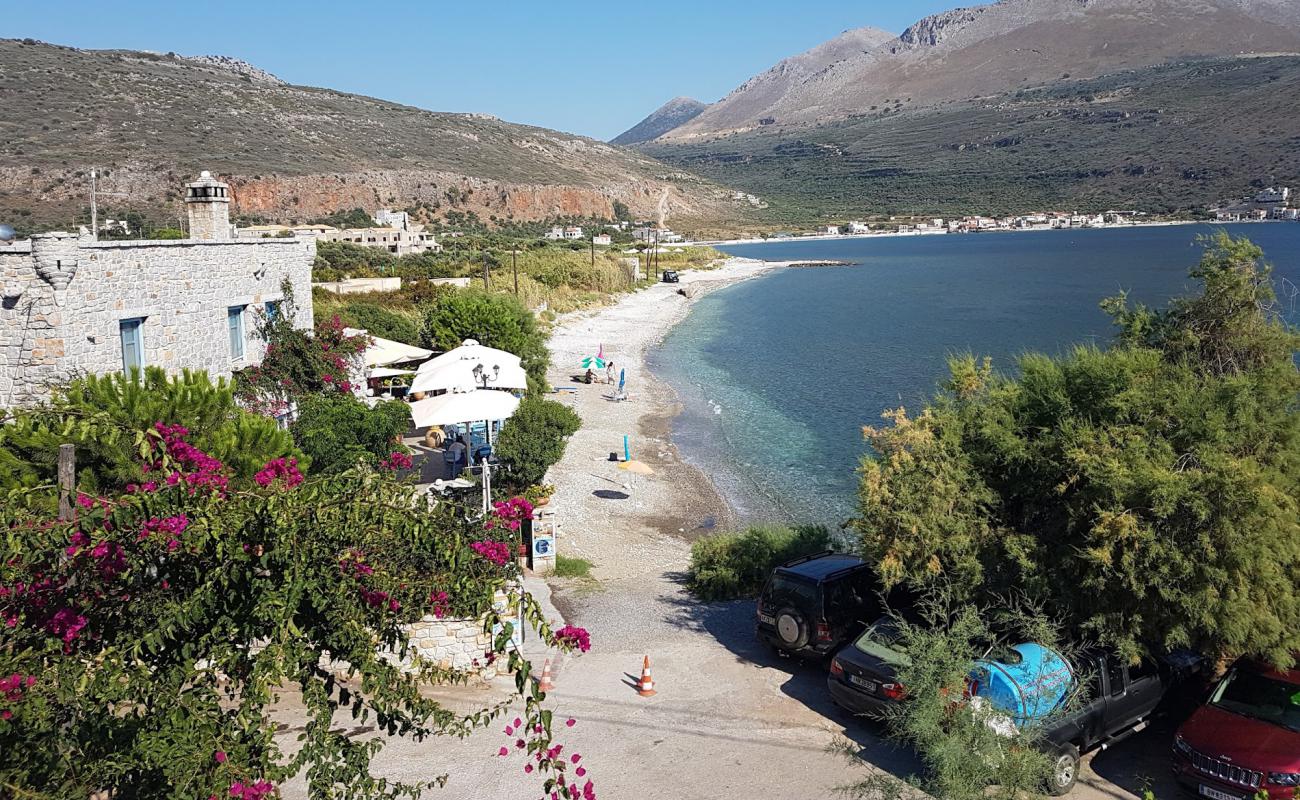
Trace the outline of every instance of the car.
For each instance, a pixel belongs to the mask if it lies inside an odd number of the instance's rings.
[[[910,664],[910,659],[901,644],[897,621],[892,615],[885,615],[872,622],[857,638],[837,652],[830,663],[827,679],[828,689],[833,700],[838,706],[853,713],[877,719],[884,719],[906,697],[906,690],[897,677],[897,668]]]
[[[663,270],[661,277],[662,282],[667,283],[679,283],[679,276],[677,271],[673,270]]]
[[[1176,732],[1173,749],[1175,778],[1186,788],[1201,797],[1216,800],[1243,800],[1265,792],[1271,800],[1289,800],[1299,796],[1300,776],[1300,669],[1282,671],[1252,660],[1239,660],[1213,689],[1207,701]]]
[[[880,581],[870,567],[855,556],[825,551],[792,560],[775,568],[760,596],[757,609],[757,635],[784,654],[822,657],[837,650],[860,633],[869,621],[878,618],[883,610]]]

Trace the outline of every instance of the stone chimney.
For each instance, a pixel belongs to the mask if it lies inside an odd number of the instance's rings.
[[[229,186],[213,178],[209,171],[203,170],[198,181],[188,184],[185,200],[188,212],[190,238],[198,240],[228,240],[232,238],[229,217]]]

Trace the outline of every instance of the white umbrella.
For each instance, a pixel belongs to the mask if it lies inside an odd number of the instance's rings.
[[[466,339],[460,346],[443,354],[431,359],[420,365],[419,371],[424,372],[439,368],[448,364],[460,361],[469,361],[483,364],[488,369],[498,365],[504,368],[507,364],[515,366],[521,366],[521,358],[506,351],[484,346],[473,339]]]
[[[365,365],[369,367],[383,366],[412,361],[421,361],[428,358],[432,355],[432,351],[398,342],[368,335],[364,330],[345,328],[344,333],[350,336],[361,335],[366,335],[370,340],[364,354]]]
[[[445,364],[435,369],[419,371],[409,390],[413,392],[448,391],[459,392],[469,392],[483,387],[483,381],[473,372],[480,363],[471,361],[459,361]],[[482,375],[486,380],[486,388],[513,389],[528,389],[526,372],[518,365],[502,364],[491,366],[483,365]]]
[[[375,379],[395,377],[415,374],[413,370],[406,370],[387,367],[375,367],[368,370],[368,378]]]
[[[414,402],[411,406],[411,413],[414,424],[417,428],[507,419],[514,413],[520,403],[519,399],[506,392],[487,390],[476,390],[469,392],[455,392]]]

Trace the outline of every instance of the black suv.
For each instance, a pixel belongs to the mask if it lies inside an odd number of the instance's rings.
[[[663,270],[661,277],[663,283],[679,283],[679,276],[677,271],[673,270]]]
[[[869,621],[881,616],[880,584],[872,570],[857,557],[827,551],[793,560],[776,568],[764,587],[757,608],[757,632],[760,637],[785,653],[820,656],[832,652],[857,635]]]

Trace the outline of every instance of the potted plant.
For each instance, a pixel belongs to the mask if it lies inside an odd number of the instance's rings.
[[[547,484],[539,484],[528,487],[523,494],[523,497],[535,506],[544,506],[548,504],[550,497],[555,493],[555,486]]]

